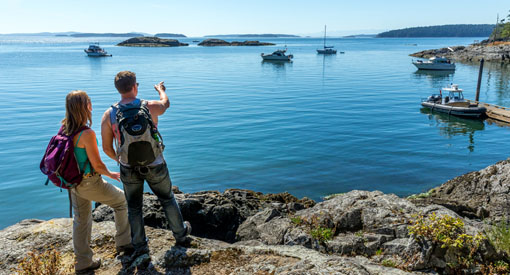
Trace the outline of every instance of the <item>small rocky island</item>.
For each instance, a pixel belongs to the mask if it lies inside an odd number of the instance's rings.
[[[490,42],[486,40],[479,43],[472,44],[468,46],[454,46],[445,48],[426,50],[411,54],[411,56],[422,58],[428,58],[436,56],[441,56],[458,61],[473,62],[481,61],[482,57],[485,61],[494,62],[502,62],[506,63],[510,62],[510,41],[506,41]]]
[[[144,220],[151,250],[152,263],[145,271],[127,263],[122,256],[115,256],[113,210],[103,204],[94,210],[91,245],[96,257],[103,259],[103,265],[95,274],[361,274],[508,274],[510,270],[510,239],[507,219],[510,215],[510,160],[504,160],[481,170],[457,177],[425,193],[405,198],[376,191],[352,191],[327,197],[321,203],[305,198],[299,199],[287,193],[265,194],[248,190],[230,189],[223,192],[205,191],[194,193],[182,193],[174,186],[174,192],[184,218],[193,225],[193,240],[188,247],[175,246],[175,241],[168,227],[161,205],[155,196],[148,193],[144,195]],[[72,219],[24,220],[0,231],[0,274],[13,274],[21,261],[28,265],[35,255],[57,251],[57,258],[62,269],[72,270],[73,257],[72,238]]]
[[[228,42],[224,40],[218,39],[207,39],[197,44],[200,46],[271,46],[275,45],[274,43],[262,42],[256,40],[254,41],[246,41],[240,42],[238,41]]]
[[[186,43],[182,43],[175,39],[164,39],[157,37],[134,37],[117,44],[117,46],[138,47],[170,47],[187,46],[190,45]]]

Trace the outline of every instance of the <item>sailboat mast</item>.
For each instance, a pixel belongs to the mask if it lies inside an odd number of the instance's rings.
[[[324,38],[324,48],[326,48],[326,26],[325,24]]]

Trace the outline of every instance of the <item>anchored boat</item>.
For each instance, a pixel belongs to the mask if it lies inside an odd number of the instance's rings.
[[[284,53],[288,50],[284,49],[286,50],[277,50],[275,51],[271,54],[267,54],[261,53],[261,58],[262,56],[263,60],[272,61],[292,61],[290,60],[294,57],[293,56],[292,54],[287,55]]]
[[[94,43],[89,45],[89,48],[84,50],[86,52],[88,56],[93,57],[111,57],[112,55],[107,53],[104,49],[99,46],[99,43]]]
[[[317,49],[317,53],[320,54],[336,54],[338,50],[334,49],[334,46],[326,46],[326,26],[325,24],[324,35],[324,44],[323,49]],[[341,53],[343,53],[342,51]]]
[[[433,57],[426,61],[418,60],[416,61],[412,61],[412,65],[413,64],[420,70],[454,70],[456,69],[456,65],[448,59],[443,57]]]
[[[446,113],[457,116],[473,118],[478,118],[486,114],[486,107],[481,107],[476,103],[471,102],[465,99],[464,98],[462,89],[459,89],[457,84],[453,84],[449,87],[443,88],[444,91],[448,92],[448,96],[443,96],[441,90],[439,94],[434,94],[430,96],[426,99],[422,100],[421,105],[435,111]]]

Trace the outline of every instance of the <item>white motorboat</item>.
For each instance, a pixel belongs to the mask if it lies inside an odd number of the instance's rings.
[[[324,37],[324,44],[323,49],[317,49],[317,53],[320,54],[336,54],[338,50],[334,49],[334,46],[326,46],[326,26],[325,24]],[[341,53],[343,53],[342,51]]]
[[[453,115],[472,118],[478,118],[484,115],[486,111],[486,107],[479,107],[477,103],[474,103],[464,99],[463,90],[458,88],[458,84],[453,84],[448,87],[442,89],[442,90],[448,92],[448,96],[443,97],[441,90],[440,89],[440,94],[434,94],[425,99],[422,100],[421,105],[424,107],[430,108],[432,111],[436,111],[446,113]]]
[[[433,57],[426,61],[421,60],[413,61],[412,62],[418,69],[423,70],[455,70],[456,67],[455,64],[448,59],[443,57]]]
[[[84,50],[87,54],[88,56],[93,57],[109,57],[113,55],[109,54],[103,49],[99,46],[99,43],[94,43],[89,45],[89,48]]]
[[[288,50],[284,49],[286,50],[277,50],[275,51],[271,54],[267,54],[261,53],[261,58],[262,56],[263,60],[272,61],[291,61],[293,57],[293,55],[291,54],[287,55],[284,53]]]

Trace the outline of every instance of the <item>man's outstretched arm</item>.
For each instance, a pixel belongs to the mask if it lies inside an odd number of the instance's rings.
[[[168,97],[166,93],[166,87],[164,86],[164,82],[160,82],[160,83],[154,86],[154,87],[159,94],[160,100],[155,100],[149,101],[149,105],[150,109],[152,115],[159,116],[161,115],[169,108],[170,104]]]
[[[114,149],[113,144],[114,139],[113,132],[110,120],[110,109],[108,109],[104,114],[102,118],[101,124],[101,128],[102,146],[103,150],[107,156],[116,161],[118,161],[117,158],[116,153]]]

